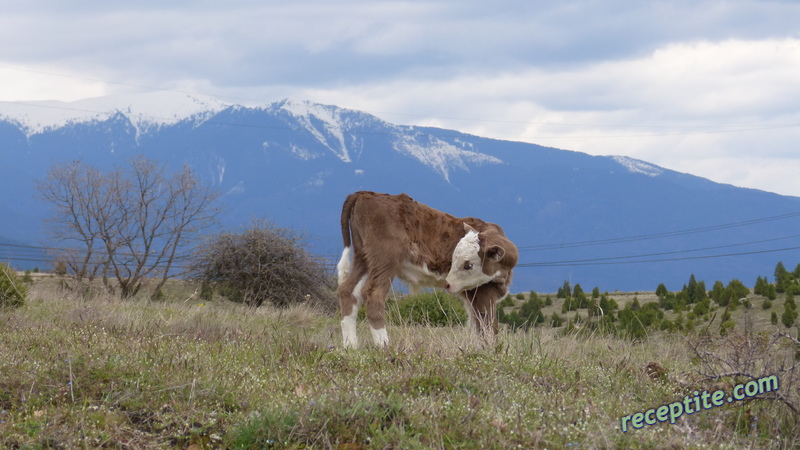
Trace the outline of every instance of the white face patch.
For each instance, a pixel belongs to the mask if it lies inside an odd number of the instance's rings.
[[[477,287],[491,281],[493,277],[483,273],[482,262],[479,255],[480,248],[479,237],[479,233],[471,229],[458,243],[453,252],[451,269],[446,278],[446,287],[449,292],[454,293]]]

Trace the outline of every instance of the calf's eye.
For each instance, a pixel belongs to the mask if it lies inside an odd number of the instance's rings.
[[[470,262],[468,261],[464,263],[464,270],[471,270],[473,266],[474,265]]]

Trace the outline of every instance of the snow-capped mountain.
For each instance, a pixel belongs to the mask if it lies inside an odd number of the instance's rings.
[[[361,112],[299,100],[286,100],[266,105],[240,105],[187,93],[160,92],[71,102],[0,103],[0,153],[5,159],[0,171],[0,240],[41,245],[47,206],[35,196],[35,180],[43,180],[51,164],[79,159],[104,169],[124,163],[132,155],[145,155],[173,168],[187,163],[222,192],[225,225],[233,229],[255,216],[306,232],[314,250],[335,261],[341,249],[339,222],[342,201],[348,193],[362,189],[394,193],[405,192],[423,203],[458,216],[475,216],[500,224],[520,249],[520,267],[515,272],[514,290],[554,291],[565,279],[589,288],[653,290],[661,282],[676,290],[693,274],[709,283],[739,278],[747,284],[771,273],[779,259],[792,267],[800,260],[799,252],[752,252],[797,247],[789,237],[800,222],[800,214],[774,218],[800,209],[800,199],[724,185],[622,156],[601,157],[522,143],[493,140],[442,129],[396,125]],[[705,255],[742,253],[737,257],[690,259]]]
[[[171,91],[143,94],[130,94],[86,99],[73,102],[49,101],[21,102],[0,102],[0,120],[16,124],[28,137],[79,123],[104,121],[118,113],[124,115],[138,131],[154,127],[173,124],[191,118],[195,120],[211,116],[231,105],[212,97]]]

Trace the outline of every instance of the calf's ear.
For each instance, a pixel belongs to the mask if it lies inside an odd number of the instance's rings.
[[[505,250],[501,247],[497,245],[493,245],[487,249],[484,256],[495,261],[499,261],[503,258],[505,254]]]

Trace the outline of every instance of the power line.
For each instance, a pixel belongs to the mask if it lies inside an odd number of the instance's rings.
[[[709,247],[661,252],[645,254],[619,256],[584,259],[538,263],[530,263],[519,266],[525,266],[545,264],[587,263],[592,262],[607,261],[623,259],[628,259],[679,254],[696,252],[743,246],[763,243],[796,238],[800,237],[800,235],[789,236],[732,244],[721,245]]]
[[[675,261],[736,256],[794,250],[800,247],[795,247],[724,254],[655,259],[638,259],[644,258],[721,249],[739,246],[759,244],[800,237],[800,235],[789,236],[738,243],[699,248],[633,255],[613,256],[584,259],[521,263],[516,267],[552,267],[576,265],[604,265]],[[533,246],[518,246],[521,251],[557,250],[590,246],[606,245],[679,236],[696,233],[709,232],[785,219],[800,216],[800,211],[790,213],[710,226],[675,231],[587,241]],[[64,247],[53,247],[6,243],[0,243],[0,259],[9,259],[16,261],[51,263],[58,254],[74,253],[81,255],[86,253],[79,249]],[[182,255],[173,259],[173,267],[177,269],[187,269],[180,265],[180,261],[190,259],[189,255]],[[135,255],[117,251],[117,256],[130,257]],[[324,265],[333,267],[335,263],[335,261]]]
[[[528,263],[518,264],[517,267],[549,267],[572,266],[609,265],[634,264],[660,262],[681,261],[688,260],[707,259],[747,255],[769,253],[780,252],[800,249],[800,247],[783,248],[734,253],[673,258],[643,260],[627,261],[604,261],[582,262],[560,261],[536,263]]]
[[[67,258],[83,258],[86,254],[85,250],[76,248],[39,246],[7,243],[0,243],[0,261],[31,262],[46,264],[52,264],[60,259]],[[181,261],[189,260],[191,257],[187,255],[176,255],[172,260],[171,269],[178,270],[185,270],[189,268],[181,265]],[[128,258],[138,256],[131,253],[117,251],[114,256]],[[102,250],[93,252],[100,257],[105,257],[109,255]],[[170,262],[162,257],[163,260],[156,265],[160,267],[167,265]]]
[[[672,237],[705,232],[715,231],[779,220],[800,216],[800,211],[791,213],[724,224],[667,232],[603,239],[552,244],[547,244],[528,246],[518,246],[519,251],[535,251],[572,248],[580,247],[604,245]]]
[[[798,250],[800,247],[791,247],[722,254],[653,259],[637,259],[630,261],[614,261],[612,260],[639,258],[692,252],[746,245],[757,243],[800,237],[800,235],[751,242],[677,251],[646,254],[575,260],[553,261],[529,263],[519,263],[516,267],[523,268],[577,266],[610,265],[632,264],[679,261],[718,258]],[[8,255],[0,253],[0,260],[7,260],[21,262],[53,263],[53,259],[36,258],[35,255]],[[188,270],[189,267],[173,263],[170,267],[175,270]],[[321,263],[329,269],[335,268],[335,263]],[[158,265],[167,265],[166,261]]]

